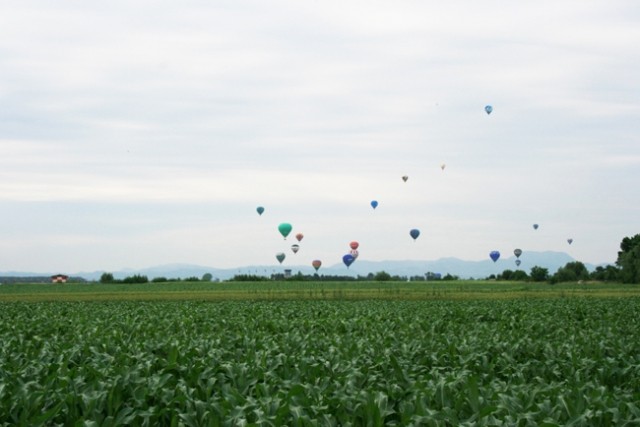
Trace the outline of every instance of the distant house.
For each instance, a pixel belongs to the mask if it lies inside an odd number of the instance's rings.
[[[51,282],[54,283],[66,283],[68,279],[68,275],[58,274],[56,275],[51,276]]]

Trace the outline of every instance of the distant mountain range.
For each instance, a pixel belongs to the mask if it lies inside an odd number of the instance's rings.
[[[465,279],[482,279],[494,274],[498,274],[507,269],[513,270],[520,269],[528,273],[533,266],[546,267],[551,275],[568,263],[576,260],[564,252],[544,251],[546,252],[528,252],[520,257],[522,262],[518,268],[515,264],[516,257],[502,258],[495,263],[488,259],[480,261],[467,261],[455,258],[444,258],[428,261],[409,260],[405,261],[379,261],[357,260],[348,268],[340,262],[330,265],[322,265],[317,274],[326,275],[363,276],[373,273],[384,271],[392,275],[405,276],[423,276],[428,272],[439,273],[443,276],[449,274]],[[299,272],[306,275],[316,273],[311,265],[252,265],[226,269],[188,264],[170,264],[141,269],[124,269],[120,271],[109,271],[117,280],[137,274],[147,276],[150,280],[157,277],[174,278],[202,277],[206,273],[210,273],[214,279],[224,280],[229,279],[238,274],[250,274],[266,276],[276,273],[283,273],[285,269],[290,269],[293,275]],[[47,273],[19,272],[0,272],[0,276],[9,277],[25,277],[48,276],[61,272]],[[104,271],[64,273],[74,277],[80,277],[90,281],[98,280]],[[593,271],[597,265],[584,263],[588,270]]]

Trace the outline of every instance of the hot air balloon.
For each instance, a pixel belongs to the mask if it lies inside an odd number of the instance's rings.
[[[568,241],[567,242],[570,244],[572,244],[573,240],[574,239],[570,238],[566,240]]]
[[[348,268],[355,260],[355,259],[352,254],[347,254],[343,256],[343,262],[347,267]]]
[[[281,252],[276,254],[276,258],[279,262],[281,264],[285,258],[285,254]]]
[[[261,216],[264,211],[264,207],[260,206],[259,205],[256,209],[257,213]]]
[[[353,241],[349,243],[350,248],[353,250],[354,250],[358,249],[359,245],[360,244],[356,241]]]
[[[296,237],[296,239],[300,242],[303,238],[304,237],[303,233],[297,233],[295,237]]]
[[[521,254],[522,254],[522,250],[520,249],[516,249],[514,250],[514,254],[518,259]]]
[[[516,266],[517,266],[519,267],[521,263],[521,260],[517,259],[515,262]]]
[[[320,267],[321,267],[322,263],[320,260],[314,260],[313,262],[312,260],[312,265],[314,268],[316,272],[317,272]]]
[[[292,250],[294,254],[298,252],[300,247],[298,246],[300,245],[294,244],[291,246],[291,250]]]
[[[378,205],[378,201],[374,200],[373,199],[370,203],[372,208],[375,209],[376,209]]]
[[[414,240],[414,241],[419,237],[420,233],[421,232],[417,229],[411,229],[409,233],[410,235]]]
[[[291,232],[292,228],[291,224],[287,223],[281,223],[278,227],[279,232],[281,233],[285,240],[286,240],[286,238],[289,234]]]
[[[491,251],[489,255],[491,259],[495,262],[499,259],[500,255],[499,251]]]
[[[493,110],[493,107],[490,105],[486,105],[484,109],[487,114],[491,114]]]
[[[355,249],[352,249],[350,252],[351,255],[353,256],[354,260],[358,258],[359,254],[359,251]]]
[[[405,183],[408,179],[408,176],[406,175],[405,174],[402,178],[402,179]]]
[[[533,224],[534,231],[535,230],[537,230],[539,226],[538,224]]]
[[[443,164],[440,165],[441,170],[444,170],[446,166],[447,165],[443,163]]]

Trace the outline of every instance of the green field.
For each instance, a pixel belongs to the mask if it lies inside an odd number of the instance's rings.
[[[272,300],[291,299],[295,300],[358,299],[412,300],[437,299],[495,299],[567,297],[640,297],[640,286],[598,283],[579,284],[575,283],[551,285],[542,283],[479,281],[425,282],[324,282],[267,281],[263,282],[182,282],[131,284],[20,284],[0,286],[0,301],[89,301],[122,300]]]
[[[7,425],[231,425],[373,425],[493,425],[572,425],[579,426],[640,425],[640,296],[638,287],[600,284],[561,285],[483,282],[425,283],[319,283],[264,282],[258,283],[181,283],[130,285],[0,285],[0,425]]]

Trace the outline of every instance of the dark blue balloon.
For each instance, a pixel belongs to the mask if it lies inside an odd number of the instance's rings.
[[[260,206],[259,205],[256,209],[257,213],[261,216],[264,211],[264,207]]]
[[[492,110],[493,112],[493,107],[491,105],[487,105],[486,107],[485,105],[485,111],[487,114],[491,114]]]
[[[347,254],[343,256],[343,263],[348,267],[355,261],[355,257],[354,256],[350,254]]]
[[[420,231],[417,229],[411,229],[409,233],[410,235],[414,240],[417,239],[420,234]]]
[[[499,259],[500,255],[499,251],[493,251],[491,252],[490,253],[490,258],[495,262]]]
[[[378,205],[378,201],[374,200],[372,200],[370,204],[371,204],[372,208],[375,209]]]

